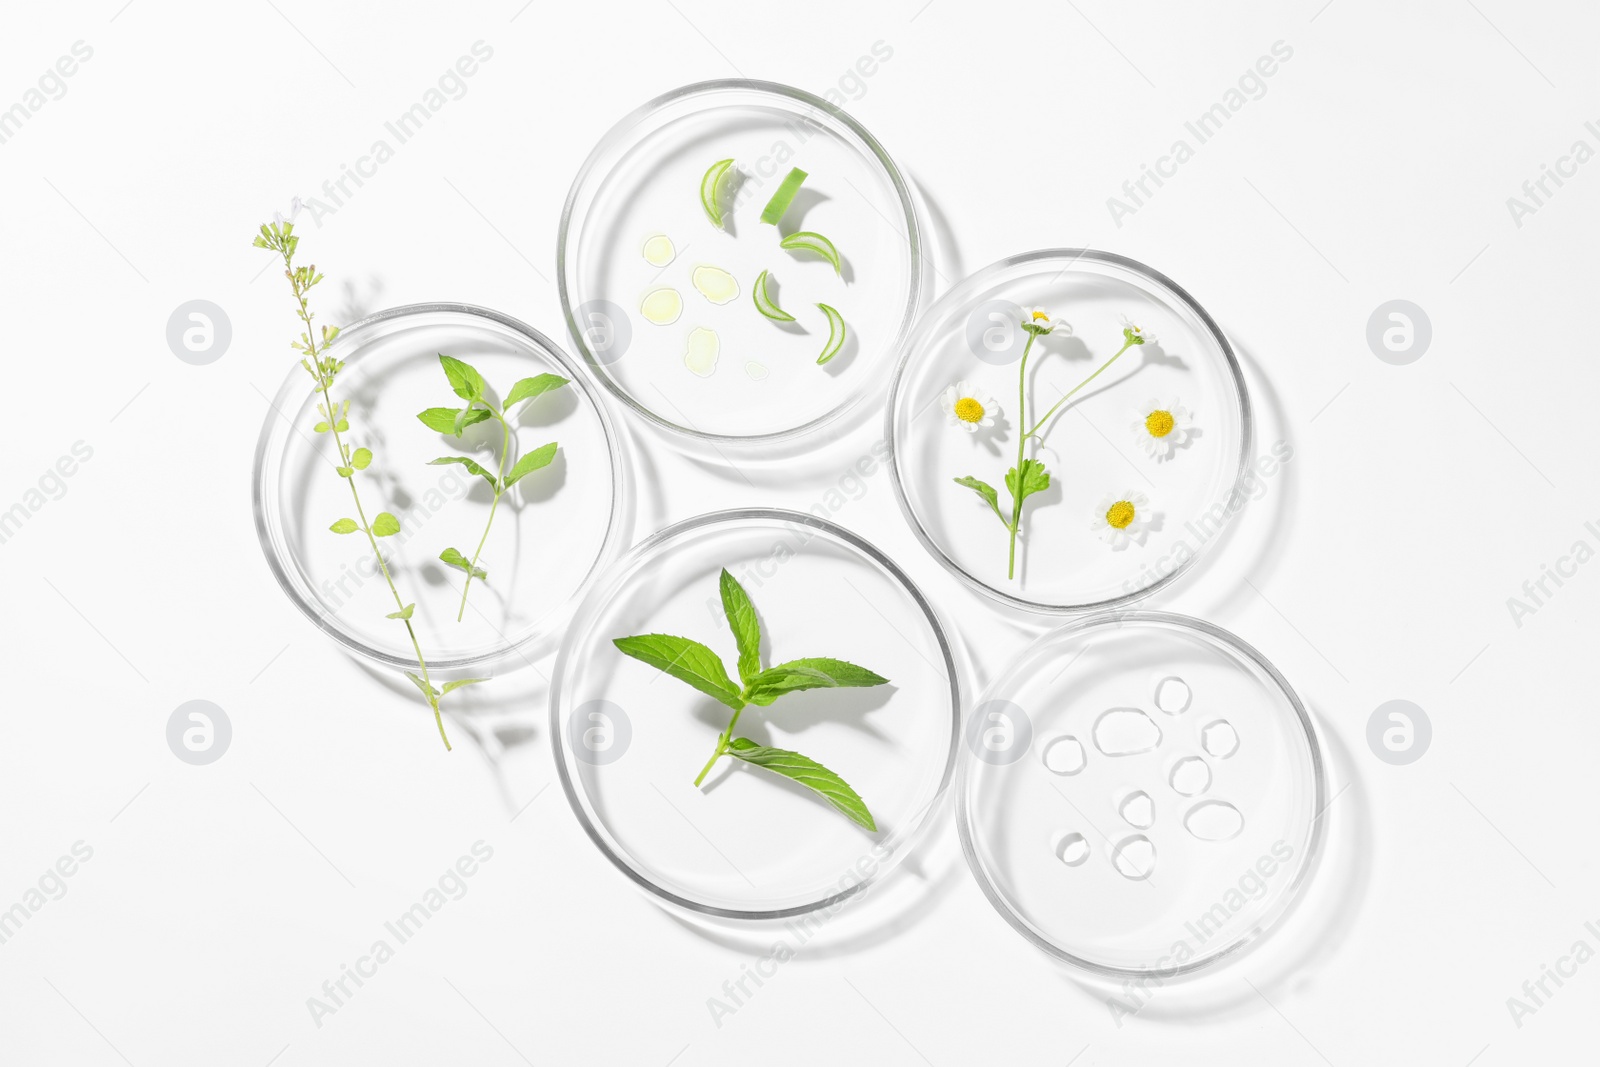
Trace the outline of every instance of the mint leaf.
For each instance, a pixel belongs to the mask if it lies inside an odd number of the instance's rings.
[[[813,790],[854,822],[870,831],[877,832],[875,822],[861,797],[837,774],[813,760],[793,751],[759,745],[746,738],[735,738],[727,749],[731,755],[753,765],[762,767],[791,779]]]
[[[495,478],[486,469],[470,458],[463,456],[444,456],[429,461],[429,465],[459,464],[463,466],[470,472],[480,476],[487,481],[492,491],[498,488]]]
[[[338,520],[328,528],[333,532],[337,534],[349,534],[357,531],[359,528],[358,524],[352,519],[346,517]]]
[[[492,417],[490,412],[481,408],[466,410],[463,416],[463,409],[437,407],[427,409],[417,415],[418,419],[431,429],[446,435],[459,436],[456,420],[461,419],[462,429]]]
[[[999,509],[996,489],[984,482],[976,478],[968,476],[954,479],[955,483],[972,489],[982,497],[990,506],[997,518],[1009,529],[1009,525]]]
[[[649,634],[615,639],[613,643],[623,653],[659,669],[737,711],[745,706],[739,690],[729,678],[722,662],[710,648],[691,639],[663,634]]]
[[[545,373],[517,381],[512,387],[504,401],[504,406],[508,411],[511,406],[525,399],[533,398],[568,384],[569,380],[556,374]]]
[[[386,511],[378,514],[373,521],[371,529],[374,536],[379,537],[391,536],[400,532],[401,526],[399,520],[392,514]]]
[[[350,466],[357,470],[365,470],[370,464],[373,458],[373,454],[370,449],[363,447],[355,450],[350,461]]]
[[[741,585],[725,567],[720,574],[720,591],[722,604],[735,638],[739,653],[738,670],[741,679],[748,687],[761,670],[759,656],[760,634],[759,621],[752,602]]]
[[[479,567],[474,567],[469,560],[453,547],[448,547],[440,553],[439,560],[468,574],[472,577],[481,580],[486,580],[486,571]]]
[[[486,390],[486,383],[478,371],[465,362],[440,353],[439,360],[452,389],[459,397],[470,402],[482,398]]]
[[[776,665],[746,680],[750,702],[762,706],[769,705],[784,693],[819,688],[850,687],[871,687],[887,684],[888,680],[867,669],[845,661],[829,658],[807,658]]]
[[[413,615],[415,603],[407,605],[400,610],[386,615],[386,618],[392,619],[407,620],[411,619]]]
[[[509,488],[527,474],[549,465],[555,456],[558,446],[554,441],[522,456],[505,478],[505,487]]]
[[[1023,459],[1021,466],[1021,477],[1018,476],[1018,468],[1014,467],[1008,470],[1006,477],[1006,485],[1014,501],[1020,501],[1033,494],[1048,489],[1050,482],[1050,476],[1042,462],[1032,459]]]
[[[444,684],[441,695],[447,694],[457,689],[467,686],[489,681],[489,679],[476,678],[451,681]]]
[[[423,693],[431,701],[441,695],[438,690],[434,688],[413,672],[406,671],[405,674]]]

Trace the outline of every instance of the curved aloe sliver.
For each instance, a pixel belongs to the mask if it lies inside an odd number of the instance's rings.
[[[757,278],[752,288],[753,297],[756,308],[764,316],[772,320],[782,322],[795,322],[794,316],[781,309],[771,297],[768,291],[768,284],[769,272],[764,270]]]
[[[826,304],[820,303],[816,306],[826,315],[829,326],[829,335],[826,345],[817,360],[818,365],[825,364],[839,352],[846,340],[846,328],[843,318],[837,310]]]
[[[830,240],[818,233],[807,231],[800,231],[783,238],[780,242],[780,247],[789,250],[799,250],[813,252],[828,261],[837,273],[841,273],[841,258],[836,248]]]
[[[701,181],[700,194],[702,205],[710,221],[721,230],[723,226],[723,217],[717,194],[723,178],[734,162],[732,158],[715,162],[705,173]]]
[[[808,175],[798,168],[792,168],[765,207],[760,217],[762,222],[775,225],[780,222]]]

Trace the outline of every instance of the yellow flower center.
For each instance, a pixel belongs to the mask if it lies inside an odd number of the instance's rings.
[[[1048,321],[1049,316],[1046,312],[1038,310],[1032,311],[1032,320],[1036,322],[1041,320]]]
[[[1146,429],[1152,437],[1161,438],[1167,436],[1174,428],[1175,423],[1173,415],[1169,411],[1163,410],[1151,411],[1145,421]]]
[[[985,410],[982,404],[974,398],[968,397],[962,397],[954,404],[954,414],[963,422],[976,424],[982,420],[985,414]]]
[[[1136,516],[1135,506],[1129,501],[1117,501],[1106,511],[1106,521],[1112,527],[1119,530],[1127,528],[1134,520]]]

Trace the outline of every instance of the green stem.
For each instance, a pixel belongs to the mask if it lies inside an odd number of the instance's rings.
[[[1070,391],[1060,398],[1028,433],[1027,437],[1033,437],[1067,401],[1091,382],[1100,374],[1114,363],[1122,354],[1135,345],[1135,341],[1127,340],[1121,349]]]
[[[499,500],[503,494],[503,485],[505,464],[510,448],[510,427],[506,419],[497,412],[494,416],[501,422],[503,429],[503,442],[497,468],[494,497],[484,530],[470,563],[458,613],[458,623],[462,622],[468,592],[477,563],[493,523]]]
[[[1013,502],[1012,517],[1009,527],[1008,579],[1013,579],[1015,574],[1016,542],[1020,525],[1022,472],[1026,442],[1029,435],[1019,436],[1016,467],[1017,475],[1017,490],[1013,492]],[[1019,429],[1026,421],[1026,368],[1031,348],[1038,335],[1030,330],[1021,359],[1019,371],[1019,394],[1018,423]]]
[[[727,752],[732,737],[732,733],[744,708],[740,707],[734,714],[727,727],[719,736],[715,750],[694,781],[695,787],[699,787],[718,759]]]

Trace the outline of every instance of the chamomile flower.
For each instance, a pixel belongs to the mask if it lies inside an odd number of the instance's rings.
[[[1109,494],[1102,499],[1089,526],[1114,550],[1124,550],[1130,542],[1142,544],[1148,530],[1151,516],[1148,498],[1142,493],[1131,490],[1120,494]]]
[[[1035,307],[1022,307],[1022,327],[1031,334],[1038,335],[1048,334],[1059,328],[1067,330],[1065,322],[1053,316],[1043,308]]]
[[[1193,434],[1193,415],[1175,397],[1164,402],[1152,399],[1132,413],[1131,432],[1147,454],[1158,461],[1170,458],[1178,448],[1185,446]]]
[[[1128,344],[1140,345],[1156,341],[1155,335],[1137,324],[1124,313],[1121,317],[1125,340]]]
[[[974,433],[980,429],[992,427],[1000,410],[992,395],[963,380],[948,387],[941,396],[941,405],[952,426]]]

